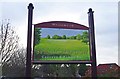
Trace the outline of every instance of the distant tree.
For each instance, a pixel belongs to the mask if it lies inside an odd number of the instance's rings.
[[[74,38],[75,40],[77,36],[74,36]]]
[[[87,45],[89,41],[89,39],[88,38],[83,38],[82,42],[86,43]]]
[[[50,35],[47,35],[47,39],[50,39]]]
[[[52,35],[52,39],[62,39],[62,37],[58,35],[54,35],[53,37]]]
[[[35,28],[35,36],[34,37],[35,41],[35,45],[36,45],[40,43],[41,35],[41,28]]]
[[[70,37],[66,37],[66,39],[70,39]]]
[[[76,39],[76,36],[71,36],[70,39]]]
[[[87,31],[86,31],[82,33],[82,42],[86,43],[86,45],[89,41],[89,36]]]
[[[79,33],[76,37],[77,40],[81,40],[82,37]]]
[[[62,39],[66,39],[66,35],[63,35]]]
[[[53,37],[52,35],[52,39],[57,39],[58,37],[58,35],[54,35]]]

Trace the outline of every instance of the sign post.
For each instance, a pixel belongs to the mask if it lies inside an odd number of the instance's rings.
[[[27,41],[27,48],[26,61],[26,77],[31,77],[31,49],[32,35],[32,20],[33,10],[34,8],[32,3],[30,3],[28,7],[28,28]]]
[[[97,79],[97,71],[96,58],[96,52],[95,43],[95,39],[94,26],[94,21],[93,12],[91,8],[90,7],[88,14],[89,26],[90,30],[89,28],[90,34],[90,39],[91,43],[90,41],[91,45],[90,43],[91,47],[92,59],[92,65],[91,63],[92,67],[91,65],[92,69],[92,75],[93,79]]]
[[[33,10],[34,8],[32,3],[30,3],[28,7],[28,28],[27,43],[27,47],[26,62],[26,77],[30,77],[28,78],[31,79],[31,70],[32,64],[31,66],[32,62],[34,64],[51,64],[49,63],[58,64],[62,64],[64,63],[69,64],[67,63],[72,64],[91,64],[92,70],[92,77],[93,79],[97,79],[97,68],[96,59],[96,55],[95,40],[94,25],[94,21],[93,12],[91,8],[89,10],[88,14],[89,28],[82,25],[70,22],[60,21],[59,22],[57,21],[42,23],[37,24],[35,25],[36,27],[51,28],[58,28],[59,25],[59,28],[72,29],[78,29],[89,30],[90,40],[90,44],[91,60],[89,61],[78,61],[80,60],[76,61],[62,62],[55,61],[43,62],[32,61],[31,56],[31,52],[32,46],[31,48],[32,44],[31,46],[32,40],[32,22]],[[69,28],[68,26],[69,24]]]

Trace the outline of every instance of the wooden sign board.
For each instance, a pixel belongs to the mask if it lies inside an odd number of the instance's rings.
[[[83,25],[71,22],[61,21],[49,21],[51,22],[47,22],[39,23],[34,25],[34,43],[33,62],[46,63],[72,63],[81,62],[86,63],[86,62],[90,63],[91,61],[90,45],[89,34],[89,28]]]

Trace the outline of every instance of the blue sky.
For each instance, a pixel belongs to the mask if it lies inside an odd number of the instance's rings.
[[[49,28],[42,28],[41,31],[41,37],[47,37],[47,35],[51,35],[49,36],[51,37],[55,35],[57,35],[61,36],[65,35],[69,37],[70,36],[75,36],[79,34],[83,34],[81,33],[88,30],[83,30],[69,29],[63,29]]]
[[[68,21],[77,23],[82,24],[88,26],[88,15],[87,13],[89,8],[92,8],[94,12],[95,28],[96,49],[97,55],[97,62],[98,64],[103,63],[118,63],[118,4],[117,0],[110,0],[108,3],[108,0],[100,1],[99,2],[94,0],[88,1],[83,1],[74,0],[74,2],[70,0],[71,1],[66,0],[61,2],[55,1],[52,0],[51,2],[47,0],[43,1],[39,0],[41,1],[34,2],[31,0],[31,2],[33,2],[34,7],[33,20],[33,24],[50,21]],[[0,17],[0,20],[9,19],[12,26],[16,28],[17,33],[20,37],[20,42],[25,48],[27,44],[27,17],[28,19],[27,10],[28,12],[27,8],[29,1],[27,3],[27,1],[25,2],[21,0],[21,1],[14,2],[10,2],[6,0],[6,3],[4,0],[4,2],[2,1],[0,5],[1,6],[0,13],[2,13]]]

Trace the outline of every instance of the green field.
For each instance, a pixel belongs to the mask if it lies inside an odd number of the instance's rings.
[[[67,39],[49,39],[41,38],[40,42],[39,44],[35,46],[34,51],[34,60],[67,60],[65,61],[70,60],[90,60],[89,45],[85,43],[83,43],[83,42],[79,40]]]

